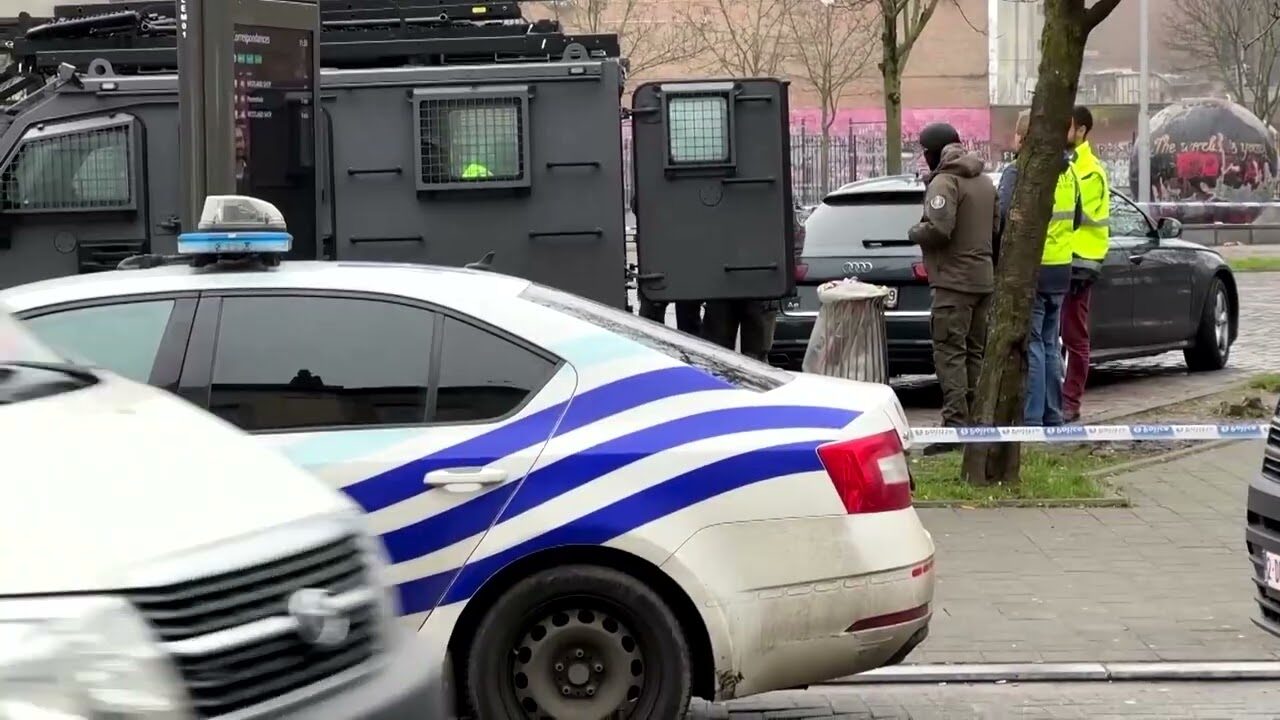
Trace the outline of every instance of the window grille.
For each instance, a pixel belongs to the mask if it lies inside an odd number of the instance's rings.
[[[12,212],[117,210],[134,208],[134,195],[131,124],[88,129],[24,140],[0,176],[0,209]]]
[[[428,190],[476,187],[523,187],[529,185],[527,95],[419,91],[415,93],[419,146],[419,189]]]
[[[728,98],[721,94],[709,95],[672,96],[667,105],[668,115],[667,120],[669,159],[672,164],[687,165],[722,164],[730,162],[730,130]]]

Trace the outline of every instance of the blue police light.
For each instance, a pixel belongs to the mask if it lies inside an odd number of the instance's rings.
[[[228,195],[226,196],[207,196],[197,231],[179,234],[176,251],[182,255],[216,256],[225,255],[239,256],[260,255],[273,259],[290,251],[292,240],[281,212],[271,203],[252,197]]]

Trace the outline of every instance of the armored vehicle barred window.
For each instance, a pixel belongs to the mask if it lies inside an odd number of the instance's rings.
[[[25,133],[17,149],[0,176],[0,209],[11,212],[130,210],[135,207],[133,187],[133,122],[131,118],[95,118],[86,120],[32,127]]]
[[[704,95],[675,96],[670,98],[668,106],[668,119],[670,158],[671,163],[686,164],[727,163],[730,159],[729,105],[726,97],[718,94]]]
[[[524,86],[497,86],[482,89],[462,88],[435,88],[414,90],[414,96],[417,139],[419,147],[418,168],[418,190],[464,189],[471,186],[512,188],[529,186],[528,161],[528,88]]]

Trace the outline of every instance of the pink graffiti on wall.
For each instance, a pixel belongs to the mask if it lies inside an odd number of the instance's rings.
[[[990,141],[991,128],[990,112],[987,108],[905,108],[903,112],[903,138],[915,137],[923,127],[934,122],[950,122],[965,141]],[[883,108],[844,108],[837,111],[831,131],[845,133],[852,124],[856,133],[861,125],[872,131],[877,124],[882,127],[885,120]],[[794,131],[803,125],[806,131],[819,132],[821,123],[821,109],[813,107],[807,108],[793,108],[791,112],[791,124]]]

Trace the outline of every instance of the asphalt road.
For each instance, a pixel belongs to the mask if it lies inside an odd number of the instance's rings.
[[[715,706],[699,703],[689,715],[690,720],[771,720],[775,718],[842,718],[850,720],[1028,720],[1053,719],[1107,720],[1113,718],[1156,720],[1280,720],[1280,684],[1264,682],[1229,682],[1113,683],[1099,682],[949,685],[886,685],[830,688],[776,693]]]

